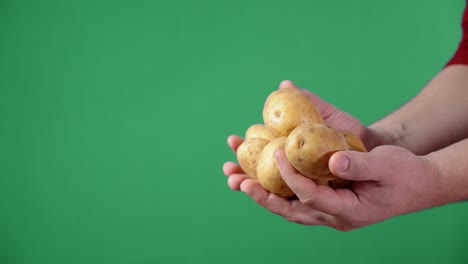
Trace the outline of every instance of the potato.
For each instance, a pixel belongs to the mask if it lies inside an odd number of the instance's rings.
[[[276,134],[274,130],[262,124],[254,124],[248,128],[245,134],[245,139],[252,138],[263,138],[268,140],[272,140],[276,138]]]
[[[344,136],[347,143],[350,148],[350,150],[353,150],[363,152],[367,152],[367,150],[365,146],[359,137],[353,133],[349,131],[341,131],[341,132]]]
[[[259,138],[251,138],[245,140],[238,148],[236,153],[239,165],[250,178],[255,179],[257,178],[256,168],[258,159],[263,149],[269,141],[265,139]]]
[[[302,124],[294,129],[287,138],[285,145],[285,153],[290,163],[300,172],[304,175],[310,178],[315,179],[323,178],[330,179],[334,177],[331,173],[328,167],[328,161],[332,154],[338,151],[347,150],[349,149],[344,136],[340,131],[322,124]]]
[[[265,125],[275,130],[278,134],[278,136],[287,136],[293,129],[301,124],[308,124],[323,123],[323,118],[312,102],[303,91],[295,88],[285,88],[273,92],[268,96],[263,109],[263,117]]]
[[[281,137],[273,140],[268,143],[263,150],[258,160],[257,171],[257,179],[260,184],[265,189],[282,197],[290,197],[294,195],[292,191],[287,185],[282,178],[277,164],[274,155],[275,151],[279,149],[284,149],[286,137]]]

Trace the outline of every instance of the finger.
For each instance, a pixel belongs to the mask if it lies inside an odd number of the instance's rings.
[[[322,115],[325,120],[326,120],[338,111],[338,108],[327,102],[317,95],[310,91],[306,89],[302,89],[305,94],[309,97]]]
[[[280,89],[290,88],[301,89],[311,100],[318,109],[319,111],[322,115],[325,120],[334,115],[338,110],[339,109],[330,104],[312,92],[306,89],[302,89],[295,85],[292,81],[288,80],[285,80],[280,83],[279,88]]]
[[[336,190],[324,185],[318,185],[311,179],[306,177],[297,171],[288,161],[284,152],[280,150],[274,153],[282,176],[285,182],[298,197],[301,202],[319,211],[332,215],[338,215],[342,214],[352,206],[351,202],[356,198],[353,192],[347,189],[342,189]]]
[[[338,108],[330,104],[312,92],[306,89],[301,89],[311,100],[318,109],[319,111],[322,115],[325,120],[326,120],[334,115],[338,112],[339,112]],[[292,81],[288,80],[285,80],[280,83],[279,88],[280,89],[291,88],[300,89],[299,87],[295,85]]]
[[[233,162],[225,162],[223,166],[223,171],[226,176],[229,176],[233,174],[245,174],[245,173],[239,165]]]
[[[288,80],[284,80],[280,83],[279,88],[280,89],[290,88],[294,88],[298,89],[298,88],[292,81]]]
[[[301,224],[312,225],[319,225],[334,226],[336,222],[334,217],[306,206],[298,200],[289,200],[267,191],[257,182],[253,180],[246,180],[241,183],[240,190],[250,196],[256,203],[273,213],[281,216],[287,220]]]
[[[230,175],[228,179],[228,185],[232,190],[239,191],[241,186],[242,182],[250,178],[245,174],[232,174],[234,175]]]
[[[352,132],[362,138],[366,130],[360,121],[351,115],[339,109],[333,105],[327,102],[315,94],[308,90],[303,89],[303,91],[311,100],[322,115],[324,120],[324,123],[333,127],[340,130],[346,130]]]
[[[234,152],[235,154],[236,152],[238,147],[243,143],[243,139],[241,137],[234,135],[230,135],[227,140],[228,145],[229,145]]]
[[[288,80],[284,80],[279,84],[279,89],[293,88],[297,89],[301,89],[313,102],[319,109],[322,114],[322,115],[327,116],[331,115],[331,111],[332,113],[336,108],[322,99],[318,96],[310,91],[306,89],[302,89],[295,85],[292,81]],[[325,112],[323,111],[326,110]]]
[[[292,213],[290,218],[285,218],[289,221],[301,224],[310,225],[323,225],[335,228],[338,227],[339,219],[334,216],[318,211],[306,205],[299,200],[291,200],[291,209]]]
[[[379,176],[381,170],[385,167],[383,163],[377,160],[373,160],[371,153],[351,151],[341,151],[333,154],[329,161],[329,167],[331,172],[335,175],[341,178],[349,180],[358,181],[376,181],[381,180]]]

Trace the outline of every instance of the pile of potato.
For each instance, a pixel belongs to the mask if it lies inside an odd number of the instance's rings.
[[[294,88],[285,88],[273,92],[268,96],[263,109],[263,116],[264,124],[255,124],[249,127],[245,134],[245,141],[238,147],[236,155],[240,166],[249,177],[259,182],[265,189],[282,197],[290,197],[294,194],[281,177],[274,155],[276,150],[281,149],[285,151],[287,159],[297,171],[312,179],[318,184],[327,185],[333,188],[343,188],[348,186],[350,182],[336,177],[329,171],[328,164],[329,159],[334,152],[346,150],[367,151],[360,138],[348,131],[341,131],[323,124],[323,117],[310,99],[302,90]]]

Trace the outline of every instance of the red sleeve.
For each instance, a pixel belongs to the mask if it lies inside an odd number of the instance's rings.
[[[468,7],[468,0],[467,0],[467,4],[464,11],[463,15],[462,24],[461,23],[462,29],[462,38],[460,42],[457,50],[453,56],[448,62],[446,65],[447,66],[455,64],[463,64],[468,65]]]

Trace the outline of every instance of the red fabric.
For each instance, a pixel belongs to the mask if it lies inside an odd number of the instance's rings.
[[[462,27],[462,39],[460,42],[457,50],[453,56],[448,62],[446,65],[447,66],[455,64],[463,64],[468,65],[468,7],[468,0],[467,0],[467,4],[464,11],[461,25]]]

